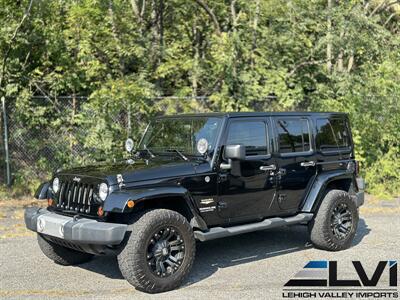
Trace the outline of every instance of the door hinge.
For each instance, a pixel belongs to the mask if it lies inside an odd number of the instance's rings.
[[[286,169],[282,168],[279,168],[279,170],[277,174],[278,175],[286,175]]]
[[[224,182],[228,180],[228,175],[226,174],[219,174],[218,179],[218,181],[219,183]]]

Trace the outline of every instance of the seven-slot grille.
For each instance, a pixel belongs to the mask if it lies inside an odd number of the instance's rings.
[[[94,197],[94,185],[92,184],[75,182],[71,181],[67,182],[61,182],[61,185],[59,193],[57,197],[57,207],[66,210],[74,210],[74,211],[88,214],[92,212],[95,204]]]

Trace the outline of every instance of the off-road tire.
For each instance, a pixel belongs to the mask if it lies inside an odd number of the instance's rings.
[[[310,237],[313,244],[318,248],[330,251],[338,251],[346,249],[350,247],[356,233],[359,218],[358,209],[348,193],[341,190],[331,190],[327,192],[320,205],[313,220],[309,224]],[[334,210],[340,204],[346,205],[351,215],[352,221],[352,225],[351,229],[345,238],[341,239],[337,238],[333,232],[331,225],[331,217]]]
[[[47,240],[41,235],[37,233],[37,238],[39,246],[41,250],[48,258],[52,260],[58,264],[66,266],[71,265],[75,265],[90,261],[94,255],[78,251],[64,247]]]
[[[149,293],[158,293],[172,290],[179,287],[191,270],[195,256],[195,241],[193,231],[186,218],[180,214],[174,211],[165,209],[155,209],[144,211],[135,216],[131,225],[131,233],[123,249],[118,256],[118,262],[120,270],[125,279],[138,290]],[[177,271],[167,277],[159,277],[151,271],[147,261],[148,242],[150,241],[157,230],[166,226],[170,226],[177,229],[180,233],[180,236],[184,243],[184,257]]]

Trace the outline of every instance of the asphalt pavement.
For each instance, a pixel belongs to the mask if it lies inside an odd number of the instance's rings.
[[[282,299],[283,285],[311,260],[333,260],[338,261],[341,277],[355,277],[351,263],[352,259],[361,261],[368,275],[372,273],[380,260],[400,260],[400,216],[396,214],[374,214],[361,216],[356,237],[351,248],[340,252],[327,252],[313,248],[309,240],[306,226],[295,226],[263,231],[197,244],[197,253],[194,268],[183,286],[176,290],[158,295],[148,295],[137,291],[124,280],[119,270],[115,257],[97,257],[90,262],[77,266],[66,267],[55,264],[42,254],[37,244],[35,236],[31,234],[24,236],[12,236],[0,239],[0,298],[15,299],[25,298],[40,299],[56,298],[61,299],[145,299],[149,298],[182,299]],[[381,284],[387,284],[387,278],[383,275]]]

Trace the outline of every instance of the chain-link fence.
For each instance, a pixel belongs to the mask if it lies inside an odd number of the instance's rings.
[[[208,110],[203,105],[204,97],[193,98],[159,97],[148,101],[148,106],[158,106],[149,113],[142,113],[129,106],[123,106],[111,110],[106,108],[95,110],[86,104],[90,103],[86,97],[70,96],[64,96],[51,99],[47,97],[32,97],[26,107],[11,98],[5,100],[5,105],[1,112],[1,162],[0,183],[9,184],[23,184],[23,181],[34,182],[43,180],[58,168],[92,163],[104,160],[113,160],[122,158],[125,154],[123,148],[124,142],[127,137],[133,137],[138,143],[141,133],[152,116],[162,114],[169,111],[182,112],[194,111],[199,112]],[[187,107],[188,103],[194,100],[197,104]],[[10,169],[10,178],[7,177],[7,169],[8,165]]]

